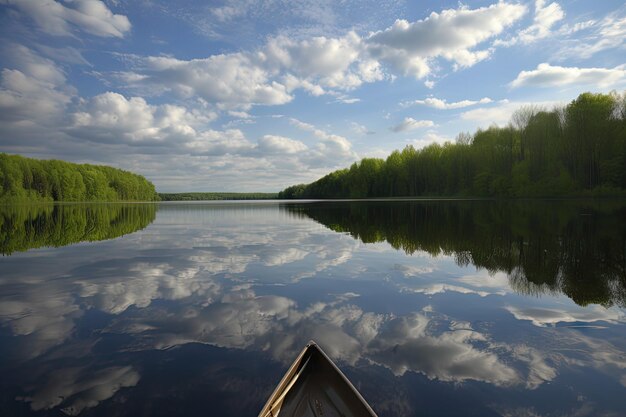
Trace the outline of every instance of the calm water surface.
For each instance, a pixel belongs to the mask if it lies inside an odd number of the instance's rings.
[[[56,415],[107,416],[255,416],[288,366],[309,339],[315,339],[338,364],[380,416],[623,416],[626,408],[626,206],[613,202],[369,202],[132,204],[70,205],[0,208],[0,414],[4,416]]]

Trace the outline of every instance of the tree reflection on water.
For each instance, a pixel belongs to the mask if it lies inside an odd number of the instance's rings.
[[[504,272],[508,274],[510,286],[520,294],[564,293],[579,305],[600,304],[626,306],[626,206],[617,202],[549,201],[529,201],[517,202],[492,201],[408,201],[403,203],[367,202],[304,204],[282,206],[288,212],[309,217],[337,232],[346,232],[365,243],[388,242],[391,246],[408,254],[423,250],[431,255],[452,255],[460,266],[473,265],[487,270],[491,273]]]

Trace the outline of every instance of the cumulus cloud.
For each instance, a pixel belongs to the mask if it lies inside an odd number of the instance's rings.
[[[232,110],[228,112],[229,115],[235,118],[244,119],[250,119],[254,117],[250,115],[250,114],[244,111],[236,111]]]
[[[501,32],[524,15],[527,9],[523,5],[500,2],[493,5],[472,10],[466,7],[445,10],[438,14],[433,12],[428,18],[411,23],[405,20],[398,20],[388,29],[372,34],[366,41],[372,55],[388,63],[395,69],[406,75],[422,78],[432,72],[428,61],[440,57],[453,62],[457,68],[468,67],[489,57],[492,52],[488,49],[475,49],[478,45]]]
[[[302,142],[281,136],[271,135],[265,135],[258,141],[258,146],[261,151],[268,153],[273,153],[292,154],[305,151],[309,148]]]
[[[330,37],[321,36],[299,39],[280,35],[272,38],[255,50],[209,56],[205,58],[185,60],[161,56],[123,56],[132,66],[132,71],[126,71],[123,78],[128,86],[158,94],[172,92],[183,98],[198,97],[222,108],[247,108],[253,105],[280,105],[293,101],[295,90],[301,89],[314,96],[348,91],[367,83],[379,81],[388,77],[383,68],[420,78],[429,74],[434,60],[441,58],[454,62],[455,68],[468,67],[490,56],[491,49],[475,50],[478,45],[501,32],[522,16],[525,11],[523,6],[501,2],[491,6],[472,10],[466,7],[447,10],[412,23],[400,19],[386,30],[363,36],[351,31],[342,36]],[[349,104],[357,99],[339,99]]]
[[[131,30],[131,24],[126,16],[114,13],[100,0],[75,0],[63,3],[53,0],[1,0],[1,4],[10,5],[29,17],[33,19],[39,29],[48,34],[60,36],[68,36],[75,30],[80,30],[101,37],[123,37]]]
[[[129,143],[152,143],[163,142],[174,137],[194,137],[197,133],[192,125],[208,121],[205,116],[204,120],[179,106],[169,105],[154,106],[148,104],[142,97],[132,97],[128,99],[119,93],[108,92],[96,96],[89,100],[83,107],[82,111],[77,112],[72,115],[73,123],[69,130],[70,133],[88,140],[109,141],[116,141],[123,140]]]
[[[253,105],[280,105],[292,101],[294,90],[301,89],[314,96],[331,93],[336,90],[350,90],[364,83],[381,80],[384,76],[378,62],[364,54],[361,38],[352,31],[343,37],[337,38],[318,37],[302,40],[295,40],[281,36],[270,39],[263,47],[253,51],[214,55],[202,59],[182,60],[170,57],[156,56],[143,57],[137,56],[123,56],[127,61],[132,63],[132,71],[125,71],[123,79],[128,86],[138,88],[150,87],[153,94],[172,92],[183,98],[198,97],[222,108],[247,108]]]
[[[362,54],[361,38],[355,32],[349,32],[346,36],[339,38],[316,37],[308,40],[295,41],[285,37],[272,38],[261,53],[261,58],[266,61],[268,66],[282,68],[290,73],[296,74],[298,78],[317,83],[324,87],[343,89],[351,89],[359,86],[364,82],[371,82],[381,80],[383,76],[378,62],[368,58]]]
[[[80,110],[72,114],[72,125],[65,130],[71,135],[82,139],[101,143],[122,144],[145,147],[145,153],[170,153],[216,156],[231,154],[245,157],[290,154],[306,151],[307,147],[301,142],[275,135],[265,135],[255,144],[247,139],[240,129],[213,130],[207,126],[216,116],[213,112],[203,112],[169,104],[157,105],[148,104],[145,99],[138,97],[127,98],[117,93],[108,92],[99,95],[84,103]]]
[[[390,128],[392,131],[397,133],[400,132],[408,131],[420,128],[429,127],[434,126],[434,122],[430,120],[417,120],[410,117],[406,117],[403,121],[396,125]]]
[[[345,137],[338,135],[329,133],[310,124],[291,117],[290,123],[299,129],[310,132],[321,141],[317,145],[316,149],[321,157],[334,155],[343,159],[356,159],[356,155],[352,148],[351,142]]]
[[[181,60],[169,57],[131,57],[135,65],[134,71],[139,75],[129,85],[146,86],[154,86],[157,92],[171,92],[181,97],[187,98],[198,97],[211,103],[218,104],[223,107],[248,107],[253,104],[277,105],[290,102],[294,98],[289,94],[285,85],[270,79],[270,74],[252,55],[243,53],[233,53],[229,54],[215,55],[203,59]]]
[[[53,122],[64,115],[64,111],[75,93],[74,89],[67,86],[64,72],[51,60],[40,56],[32,50],[21,45],[9,45],[4,48],[5,57],[11,61],[11,66],[2,70],[0,80],[0,119],[8,122],[19,123],[24,127],[24,125],[39,125]]]
[[[183,146],[185,150],[194,155],[220,156],[229,155],[234,155],[246,157],[250,155],[255,148],[255,145],[247,139],[242,131],[237,129],[229,129],[222,131],[208,129],[203,131]],[[275,148],[274,153],[277,153]]]
[[[540,63],[535,70],[525,71],[521,71],[516,78],[510,84],[511,88],[516,88],[524,86],[548,87],[574,85],[591,85],[603,87],[608,87],[616,85],[626,80],[626,70],[623,65],[613,68],[587,68],[571,67],[553,66],[547,63]]]
[[[457,109],[471,106],[479,104],[487,104],[492,102],[492,99],[485,97],[479,100],[464,100],[453,102],[448,103],[445,99],[441,99],[433,97],[430,97],[423,100],[419,100],[409,101],[401,103],[402,106],[405,107],[412,105],[423,105],[437,109],[443,110],[452,109]]]

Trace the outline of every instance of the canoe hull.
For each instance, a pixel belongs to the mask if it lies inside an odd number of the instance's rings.
[[[375,413],[359,393],[345,376],[315,342],[309,342],[291,366],[276,388],[258,417],[332,417],[336,416],[355,417],[376,417]]]

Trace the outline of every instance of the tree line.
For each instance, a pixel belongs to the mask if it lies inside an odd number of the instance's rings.
[[[458,265],[482,268],[492,273],[501,272],[507,273],[510,287],[519,293],[533,295],[563,293],[580,305],[594,304],[626,306],[626,204],[617,200],[573,201],[536,200],[506,201],[405,201],[396,203],[363,201],[355,202],[328,202],[304,204],[285,204],[282,209],[297,216],[306,216],[339,233],[347,233],[365,243],[387,242],[394,248],[410,254],[423,250],[433,256],[452,255]]]
[[[39,160],[0,153],[0,203],[23,201],[49,202],[54,201],[153,201],[158,200],[158,196],[152,183],[142,176],[126,171],[106,166],[101,166],[86,164],[77,164],[56,160]]]
[[[566,106],[548,110],[535,106],[525,106],[515,112],[509,124],[504,127],[492,126],[487,129],[479,129],[474,134],[460,133],[454,143],[432,144],[419,150],[411,146],[393,152],[385,159],[365,158],[348,168],[335,171],[310,184],[300,184],[289,187],[279,193],[278,197],[284,199],[313,198],[357,198],[380,197],[447,196],[529,197],[608,194],[623,195],[626,191],[626,92],[619,94],[614,92],[609,94],[583,93]]]

